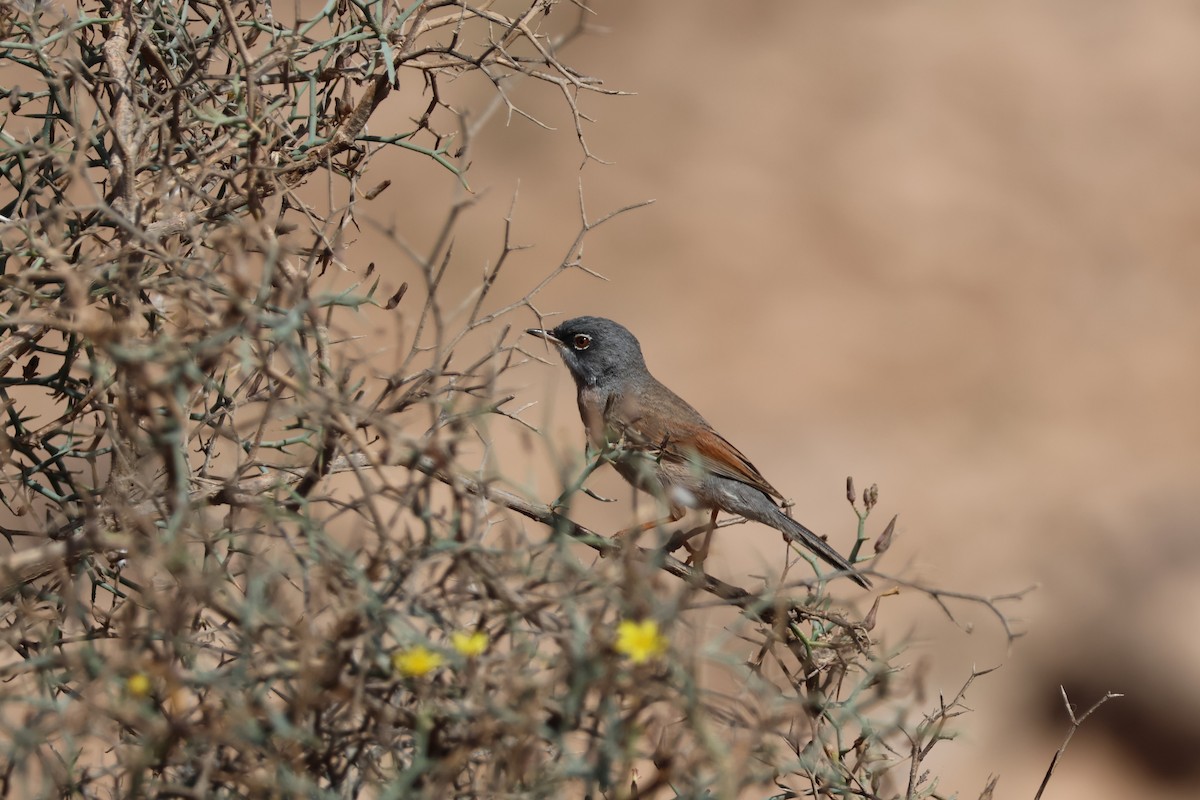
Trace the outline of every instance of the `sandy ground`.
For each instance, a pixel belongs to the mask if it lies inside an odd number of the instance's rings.
[[[992,772],[1001,776],[997,797],[1031,797],[1068,725],[1058,686],[1084,707],[1108,690],[1124,693],[1077,733],[1047,796],[1056,798],[1195,797],[1200,787],[1200,649],[1193,634],[1200,597],[1200,540],[1192,506],[1200,484],[1200,124],[1200,15],[1192,4],[1061,0],[981,4],[920,2],[719,4],[663,1],[596,5],[605,33],[581,41],[564,59],[634,97],[583,99],[588,145],[611,165],[582,162],[560,97],[540,87],[518,87],[513,97],[558,132],[499,116],[478,142],[471,182],[485,197],[470,213],[451,280],[469,287],[499,244],[502,218],[519,184],[514,223],[518,241],[536,246],[516,257],[495,290],[500,299],[518,296],[557,263],[577,226],[580,179],[591,215],[646,198],[657,202],[594,233],[585,258],[608,282],[572,272],[540,296],[543,311],[612,316],[638,333],[655,374],[693,403],[797,503],[797,515],[845,550],[855,525],[842,494],[845,475],[881,486],[878,526],[900,513],[900,539],[884,567],[953,588],[994,594],[1041,584],[1014,612],[1028,634],[1010,650],[984,611],[961,607],[969,637],[943,619],[929,602],[907,593],[886,607],[881,622],[895,641],[912,632],[914,657],[931,663],[930,694],[954,692],[974,665],[1004,667],[976,685],[959,741],[943,745],[935,765],[946,791],[974,798]],[[448,177],[402,154],[380,219],[396,221],[416,241],[435,228]],[[582,442],[569,379],[558,364],[528,367],[518,391],[544,403],[530,413],[565,452]],[[757,572],[779,545],[773,531],[739,527],[717,546],[712,569],[730,579]],[[392,287],[412,274],[394,249],[367,230],[352,252],[357,263],[376,258]],[[583,513],[602,526],[628,512],[598,506]],[[596,489],[623,496],[617,478],[597,475]],[[486,96],[485,87],[459,86],[465,101]]]

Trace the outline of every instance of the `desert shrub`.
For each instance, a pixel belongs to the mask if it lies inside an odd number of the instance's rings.
[[[564,271],[583,270],[582,242],[622,209],[580,218],[578,234],[544,280],[513,297],[493,297],[496,278],[517,251],[510,220],[486,265],[464,262],[451,246],[474,197],[468,184],[472,147],[493,111],[521,116],[511,90],[521,84],[560,96],[586,160],[584,101],[616,93],[561,60],[592,12],[570,3],[337,0],[301,8],[238,1],[17,3],[0,8],[4,95],[0,186],[2,475],[8,550],[0,567],[2,794],[17,797],[400,797],[733,796],[936,797],[922,761],[961,709],[961,695],[922,712],[917,701],[921,676],[897,666],[900,639],[875,632],[878,608],[841,607],[799,559],[753,591],[721,582],[646,541],[622,547],[570,520],[589,465],[566,460],[557,502],[540,502],[505,470],[498,446],[538,448],[538,435],[506,389],[514,371],[544,351],[523,351],[518,333],[541,318],[536,294]],[[372,173],[378,154],[398,151],[411,167],[435,165],[456,188],[433,235],[419,237],[375,207],[407,177]],[[356,261],[352,240],[363,225],[384,234],[402,266],[387,274]],[[856,553],[885,550],[895,528],[867,537],[875,493],[848,491],[861,527]],[[405,130],[381,135],[369,124],[400,98],[421,110]],[[460,107],[468,79],[492,88],[485,108]],[[447,289],[449,274],[480,276],[464,291]],[[721,623],[712,637],[693,624],[699,617]]]

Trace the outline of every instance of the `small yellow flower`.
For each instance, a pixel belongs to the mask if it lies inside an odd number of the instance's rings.
[[[663,654],[667,648],[667,639],[661,634],[657,622],[651,619],[641,621],[623,620],[618,625],[615,649],[636,664],[644,663]]]
[[[152,684],[150,678],[141,671],[130,676],[126,681],[126,690],[132,697],[143,698],[147,697],[151,694],[152,688]]]
[[[439,653],[430,650],[422,645],[418,645],[409,649],[397,651],[392,655],[392,664],[394,669],[406,677],[421,677],[435,670],[442,664],[443,658]]]
[[[469,658],[481,655],[485,652],[489,643],[489,638],[486,632],[482,631],[469,632],[463,631],[454,631],[451,636],[451,642],[455,650],[460,654]]]

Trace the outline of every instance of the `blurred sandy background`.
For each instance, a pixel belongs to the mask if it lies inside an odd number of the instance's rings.
[[[1105,706],[1074,738],[1047,798],[1196,797],[1200,786],[1200,646],[1196,634],[1200,542],[1193,507],[1200,481],[1200,8],[1187,2],[1122,3],[1103,0],[979,3],[888,2],[612,3],[600,1],[595,23],[609,30],[569,49],[563,60],[636,97],[582,99],[591,150],[614,164],[585,166],[560,96],[532,84],[516,89],[514,99],[560,131],[498,117],[478,142],[470,184],[486,195],[460,231],[453,280],[469,288],[498,248],[504,214],[519,183],[514,238],[536,247],[517,256],[495,290],[499,299],[516,298],[558,262],[578,226],[577,179],[592,215],[650,197],[657,202],[594,233],[585,261],[610,280],[567,274],[540,297],[543,311],[612,316],[640,336],[652,371],[699,409],[797,503],[797,516],[846,550],[855,524],[842,494],[845,475],[882,489],[874,529],[899,512],[901,537],[883,568],[965,591],[999,594],[1040,582],[1041,589],[1012,611],[1029,633],[1008,652],[996,625],[979,609],[957,608],[976,629],[969,637],[942,619],[931,603],[906,595],[885,606],[880,628],[895,643],[912,632],[912,657],[932,664],[929,701],[955,692],[973,665],[1004,667],[975,685],[958,741],[939,746],[934,764],[944,792],[976,797],[990,773],[1000,773],[997,797],[1031,798],[1068,725],[1058,686],[1085,708],[1108,689],[1128,695]],[[392,189],[367,210],[416,239],[434,229],[453,185],[444,173],[400,155]],[[570,379],[556,362],[523,368],[522,399],[545,401],[529,413],[566,453],[582,446]],[[716,544],[715,574],[743,582],[779,551],[776,533],[740,527]],[[368,231],[351,252],[354,263],[376,259],[392,286],[413,276],[392,248]],[[610,529],[629,511],[593,505],[580,516]],[[602,474],[590,484],[602,493],[628,498],[617,478]],[[458,86],[463,102],[483,102],[487,87]]]

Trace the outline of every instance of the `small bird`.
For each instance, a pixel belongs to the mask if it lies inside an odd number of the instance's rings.
[[[626,327],[605,318],[586,316],[567,320],[551,330],[529,329],[525,332],[555,344],[576,383],[578,407],[591,447],[610,454],[615,469],[632,485],[666,501],[671,510],[670,521],[681,519],[687,508],[711,510],[710,535],[720,510],[775,527],[789,540],[804,547],[866,589],[872,584],[824,540],[785,514],[775,502],[783,497],[741,452],[718,433],[692,406],[661,383],[648,372],[639,342]],[[660,523],[650,523],[643,530]]]

